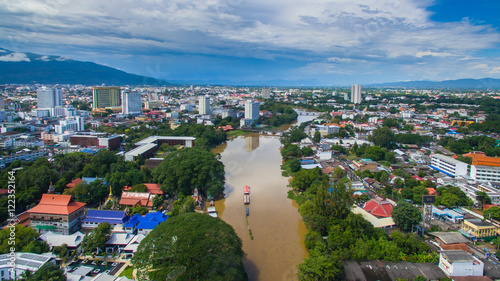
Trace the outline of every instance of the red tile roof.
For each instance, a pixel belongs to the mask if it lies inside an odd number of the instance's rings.
[[[393,206],[387,201],[373,199],[367,202],[366,202],[363,208],[366,211],[375,216],[382,217],[391,217]]]
[[[77,202],[71,199],[71,195],[63,195],[47,194],[43,194],[40,202],[38,205],[27,211],[29,213],[54,214],[68,215],[84,207],[87,203]]]
[[[137,204],[137,205],[142,206],[152,206],[152,202],[149,202],[150,197],[150,193],[144,192],[123,192],[120,199],[119,204],[122,205],[133,206]]]
[[[77,184],[81,182],[83,180],[80,178],[76,178],[78,179],[75,179],[66,185],[66,187],[70,188],[74,188]]]
[[[425,188],[429,191],[429,195],[437,195],[438,194],[436,190],[433,188]]]

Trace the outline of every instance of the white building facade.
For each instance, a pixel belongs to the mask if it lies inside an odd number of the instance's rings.
[[[429,167],[433,169],[444,173],[450,176],[456,177],[459,176],[464,176],[468,175],[468,164],[457,160],[447,156],[440,154],[433,154],[431,157],[431,164]]]
[[[41,89],[37,89],[37,108],[53,108],[57,106],[62,106],[62,91],[61,89],[51,88],[39,88]]]
[[[210,115],[212,112],[210,102],[210,96],[206,95],[199,98],[199,114],[204,115]]]
[[[142,105],[141,94],[138,92],[132,91],[134,92],[124,92],[122,98],[122,114],[127,115],[138,115],[142,113]]]
[[[351,102],[357,104],[361,103],[361,85],[355,84],[357,85],[352,85],[351,90]]]

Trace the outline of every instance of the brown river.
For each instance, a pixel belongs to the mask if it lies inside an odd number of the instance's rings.
[[[217,201],[215,205],[219,217],[232,226],[243,241],[243,249],[247,256],[244,261],[245,268],[251,281],[260,280],[296,280],[297,266],[308,255],[303,243],[306,228],[297,210],[298,206],[295,202],[287,198],[288,184],[288,178],[282,177],[280,166],[282,162],[280,152],[280,145],[279,137],[255,133],[251,133],[233,139],[213,150],[213,152],[221,154],[221,160],[225,166],[226,176],[225,199]],[[249,217],[246,216],[243,198],[245,185],[250,186],[250,194]],[[299,123],[313,119],[309,116],[299,116]],[[250,236],[249,227],[252,231],[253,241]]]

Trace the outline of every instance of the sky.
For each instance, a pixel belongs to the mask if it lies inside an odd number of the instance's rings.
[[[500,0],[366,0],[362,1],[344,0],[133,0],[51,0],[0,0],[0,47],[17,52],[30,52],[45,55],[64,56],[73,59],[98,63],[136,74],[145,75],[170,81],[183,81],[187,83],[270,85],[284,84],[302,86],[335,86],[421,80],[436,81],[465,78],[500,78]]]

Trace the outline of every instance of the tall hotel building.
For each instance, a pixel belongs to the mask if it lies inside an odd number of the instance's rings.
[[[361,85],[359,85],[355,84],[357,85],[352,85],[351,90],[351,102],[357,104],[361,103]]]
[[[92,87],[93,97],[93,110],[101,109],[108,107],[121,107],[121,98],[120,87]]]
[[[199,114],[204,115],[210,115],[211,113],[210,96],[206,95],[199,98]]]
[[[41,89],[37,89],[37,108],[42,109],[54,108],[57,106],[62,106],[62,91],[61,89],[51,88],[39,88]]]
[[[141,93],[134,91],[132,92],[124,92],[122,98],[122,114],[129,115],[137,115],[142,113],[142,106]]]
[[[252,122],[258,119],[259,117],[260,106],[259,102],[255,102],[251,100],[247,100],[245,104],[245,119],[249,119],[253,121]]]

